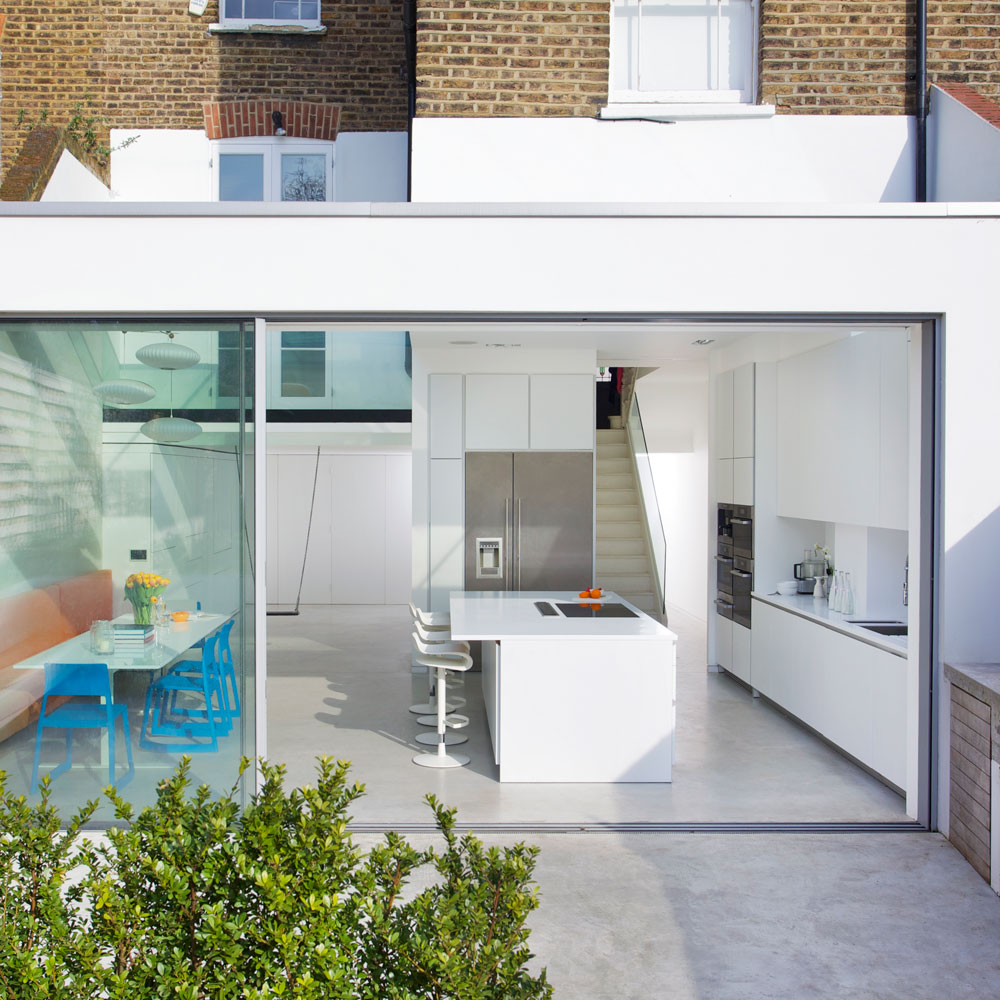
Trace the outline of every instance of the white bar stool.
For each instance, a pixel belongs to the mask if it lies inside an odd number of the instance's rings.
[[[435,647],[435,652],[459,652],[468,654],[470,650],[469,643],[462,641],[456,642],[451,640],[450,629],[440,628],[432,631],[425,628],[419,618],[414,618],[414,626],[420,638],[425,644]],[[433,716],[437,709],[435,690],[435,676],[432,670],[428,670],[429,697],[427,702],[409,706],[409,712],[422,717],[419,724],[434,726],[437,721],[425,721],[428,716]],[[451,713],[456,709],[456,704],[446,704],[446,712]]]
[[[434,670],[437,675],[437,731],[433,734],[437,749],[435,753],[422,753],[415,755],[412,759],[415,764],[426,767],[437,768],[454,768],[469,764],[470,758],[464,754],[453,754],[448,752],[447,729],[449,725],[446,710],[446,674],[448,670],[465,672],[472,667],[472,658],[468,653],[456,651],[450,652],[439,652],[439,644],[424,643],[418,633],[414,631],[413,640],[417,650],[416,662]]]

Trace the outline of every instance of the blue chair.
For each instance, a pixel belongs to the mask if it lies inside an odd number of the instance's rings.
[[[218,738],[231,732],[232,723],[216,662],[217,635],[205,639],[200,663],[169,672],[151,682],[147,690],[142,728],[139,743],[142,748],[154,751],[180,753],[217,752]],[[198,701],[197,707],[177,707],[177,696]],[[156,742],[150,736],[183,737],[187,742]],[[206,737],[208,742],[197,742],[200,737]]]
[[[108,733],[108,756],[109,782],[122,787],[134,774],[134,769],[126,705],[113,703],[108,665],[102,663],[92,664],[44,663],[45,684],[36,733],[36,742],[31,787],[37,788],[40,752],[43,730],[47,728],[61,728],[66,730],[66,760],[49,773],[53,780],[72,766],[72,732],[76,729],[106,729]],[[121,719],[128,760],[128,772],[117,784],[114,777],[115,757],[115,721]],[[85,702],[72,702],[58,706],[47,713],[48,699],[57,697],[65,698],[100,697],[104,703]]]
[[[226,711],[230,719],[241,717],[241,709],[233,657],[230,644],[230,634],[235,622],[229,621],[219,629],[215,636],[217,643],[217,653],[214,666],[224,696]],[[200,664],[195,661],[186,660],[171,668],[171,672],[189,675],[196,675],[200,670]],[[205,640],[200,640],[192,649],[203,648]],[[171,709],[176,703],[176,694],[171,704]]]

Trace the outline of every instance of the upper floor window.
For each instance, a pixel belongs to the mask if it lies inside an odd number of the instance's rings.
[[[297,25],[316,26],[320,25],[320,0],[221,0],[221,22],[226,27],[237,27],[254,24]]]
[[[278,139],[270,140],[257,138],[249,140],[224,140],[217,143],[215,156],[216,192],[219,201],[333,201],[333,142]]]
[[[612,0],[611,75],[610,100],[614,102],[691,102],[749,103],[754,100],[755,0]]]

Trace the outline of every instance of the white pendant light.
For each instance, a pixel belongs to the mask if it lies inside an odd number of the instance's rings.
[[[201,426],[197,423],[184,418],[170,416],[157,418],[143,424],[140,429],[141,433],[152,440],[162,443],[176,443],[188,440],[200,434],[202,430]]]
[[[116,379],[99,383],[93,388],[93,392],[104,402],[122,405],[129,405],[147,401],[155,396],[156,391],[153,387],[142,381],[127,379]]]
[[[147,345],[137,350],[136,355],[137,360],[148,366],[165,370],[177,370],[189,368],[200,361],[200,356],[196,351],[189,347],[169,341],[164,341]]]

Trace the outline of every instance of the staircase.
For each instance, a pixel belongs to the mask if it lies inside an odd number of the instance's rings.
[[[596,456],[596,585],[614,592],[659,621],[660,612],[641,509],[625,429],[598,430]]]

